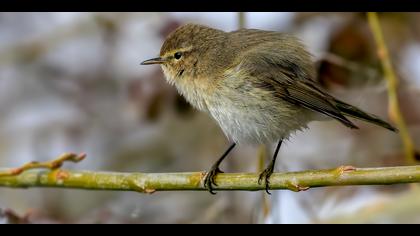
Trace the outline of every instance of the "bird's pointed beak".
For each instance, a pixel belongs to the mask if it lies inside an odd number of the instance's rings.
[[[166,60],[160,57],[156,57],[158,58],[154,58],[147,60],[146,60],[140,63],[140,65],[147,65],[158,64],[162,64],[166,62]]]

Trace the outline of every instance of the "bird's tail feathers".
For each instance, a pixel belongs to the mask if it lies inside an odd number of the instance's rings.
[[[376,115],[369,114],[351,105],[338,100],[335,100],[335,105],[343,114],[344,115],[352,117],[361,120],[371,123],[375,124],[382,127],[395,132],[399,132],[398,131],[395,127],[388,123],[375,116]]]

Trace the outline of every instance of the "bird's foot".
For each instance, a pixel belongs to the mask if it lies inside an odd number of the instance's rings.
[[[264,179],[265,185],[265,190],[267,193],[267,194],[271,195],[271,193],[269,191],[270,185],[269,187],[270,182],[269,179],[272,174],[274,170],[274,164],[272,161],[269,166],[262,172],[260,173],[258,181],[258,184],[261,184],[263,179]]]
[[[216,175],[220,173],[224,173],[224,172],[220,170],[218,166],[212,166],[212,168],[207,172],[203,178],[204,186],[212,195],[216,194],[213,190],[213,185],[216,186],[217,186],[215,179]]]

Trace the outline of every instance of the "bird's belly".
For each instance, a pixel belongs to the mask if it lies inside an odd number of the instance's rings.
[[[254,100],[250,98],[239,101],[230,101],[222,103],[214,103],[208,106],[209,111],[215,120],[217,121],[227,137],[233,141],[239,143],[268,143],[276,141],[283,138],[287,138],[292,132],[305,128],[307,123],[311,120],[306,111],[283,101],[263,103],[259,100]]]

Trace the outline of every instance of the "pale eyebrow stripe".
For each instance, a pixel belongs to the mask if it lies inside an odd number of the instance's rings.
[[[187,47],[179,49],[172,50],[166,53],[165,56],[172,54],[174,54],[176,52],[185,52],[190,51],[194,48],[192,46],[188,46],[190,47]]]

